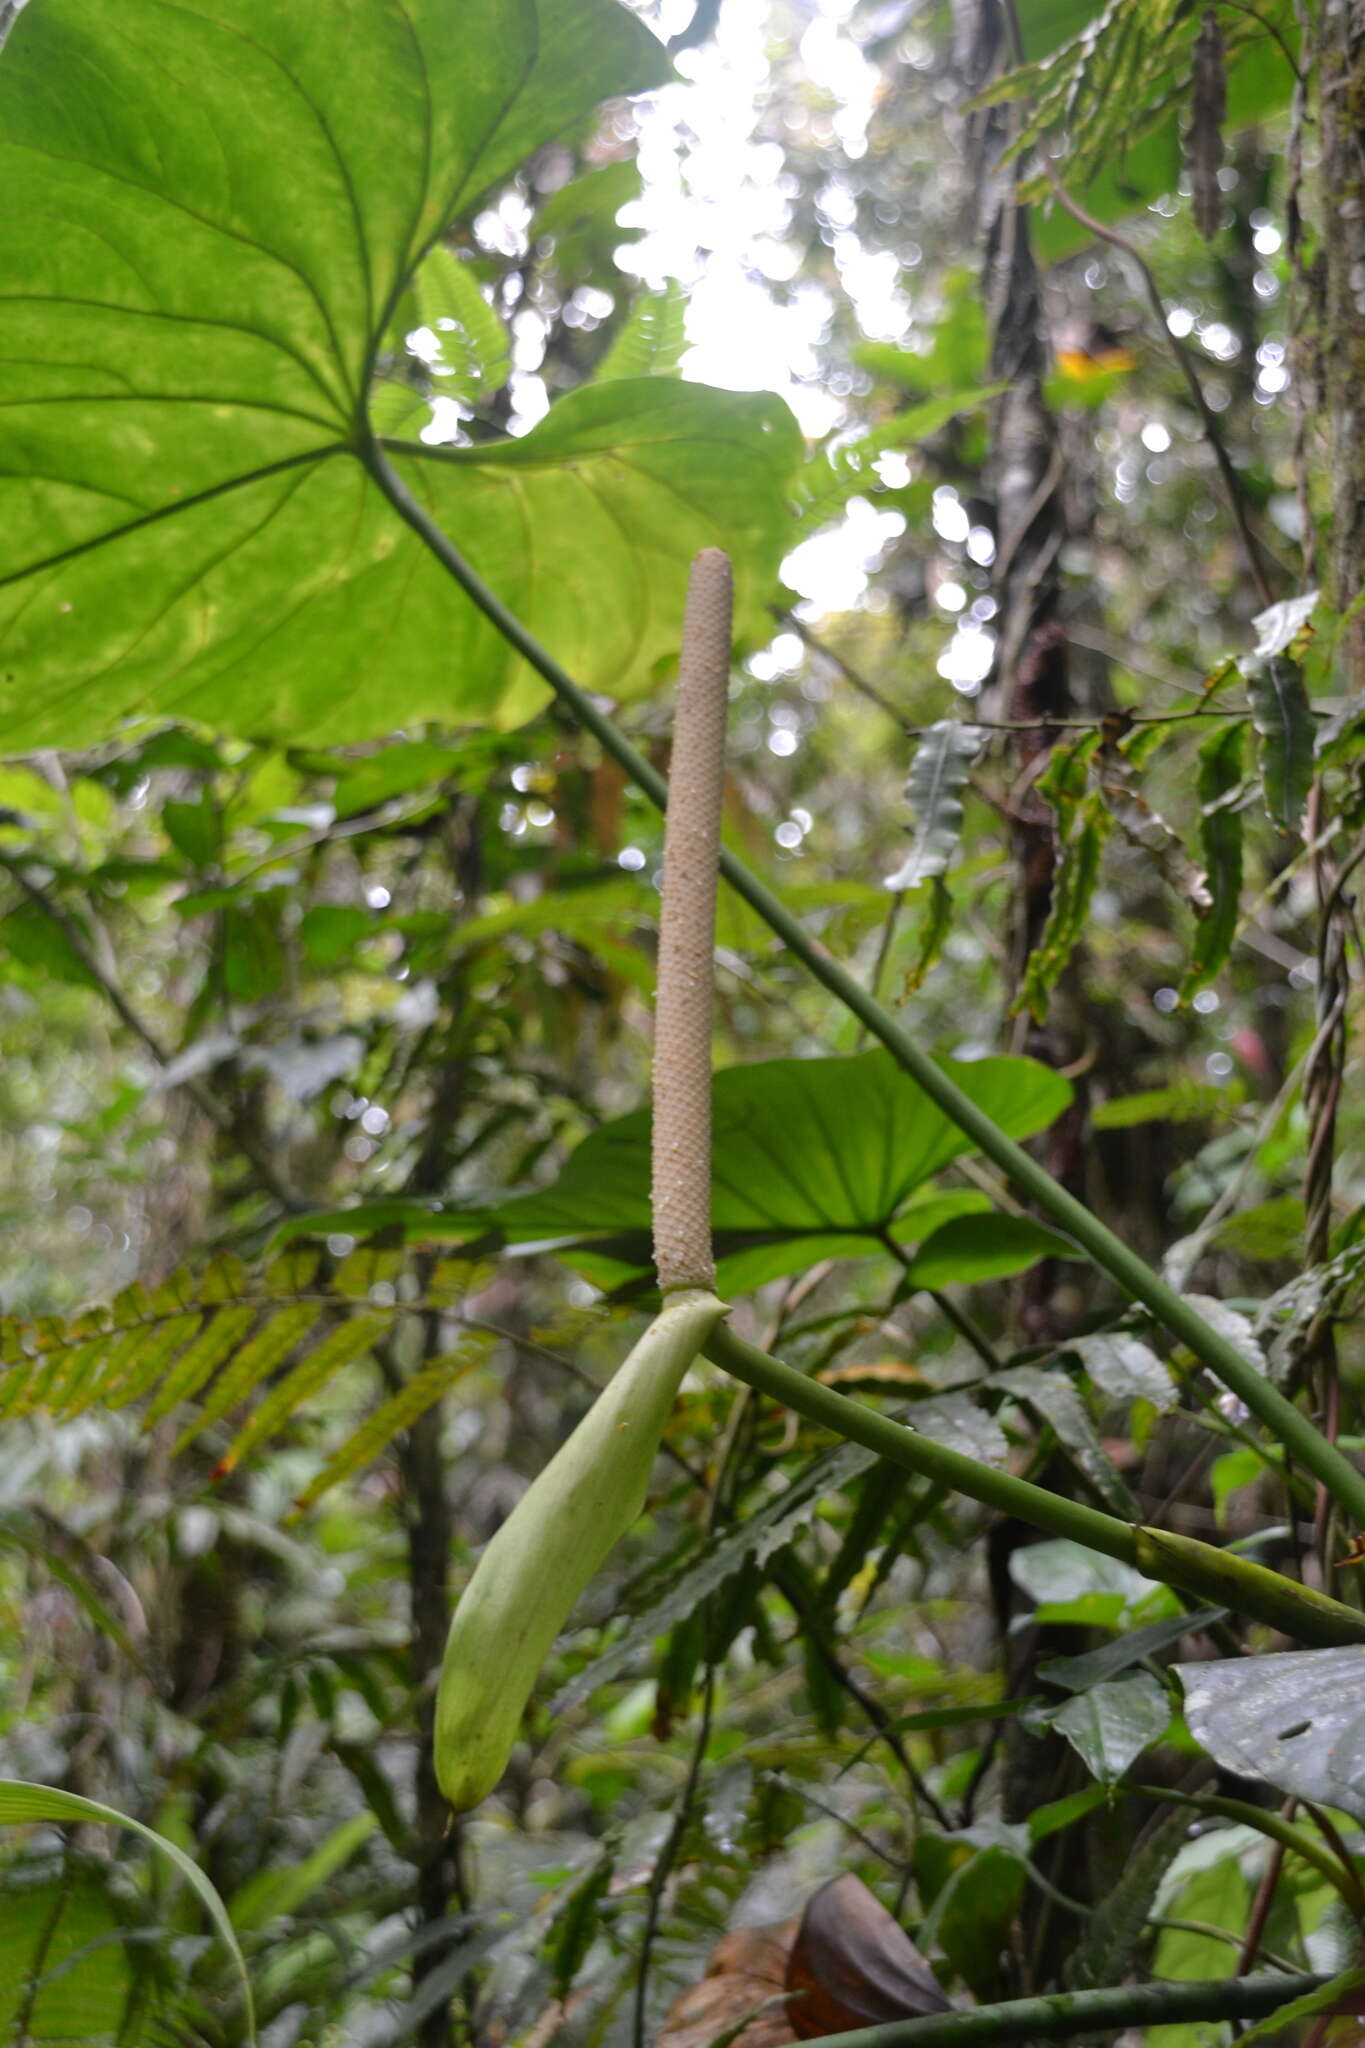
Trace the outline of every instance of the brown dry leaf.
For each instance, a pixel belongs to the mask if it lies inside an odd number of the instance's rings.
[[[787,1964],[800,1924],[794,1920],[758,1929],[740,1930],[725,1936],[712,1953],[704,1979],[680,1993],[667,2014],[655,2048],[708,2048],[722,2036],[729,2036],[733,2048],[784,2048],[798,2038],[786,2013]]]
[[[927,1963],[902,1929],[859,1878],[848,1872],[824,1885],[808,1902],[787,1966],[786,1984],[792,1994],[791,2019],[801,2040],[881,2022],[945,2012],[951,2007]]]

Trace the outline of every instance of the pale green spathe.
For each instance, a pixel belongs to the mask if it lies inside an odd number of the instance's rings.
[[[551,1460],[486,1547],[453,1617],[437,1695],[434,1760],[441,1789],[456,1811],[476,1805],[496,1785],[505,1767],[540,1666],[578,1598],[609,1551],[640,1515],[659,1444],[683,1376],[728,1311],[713,1295],[696,1289],[669,1299],[573,1434]]]

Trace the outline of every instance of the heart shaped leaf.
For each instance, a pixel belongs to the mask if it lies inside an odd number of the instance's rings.
[[[378,358],[413,273],[447,227],[535,148],[582,125],[601,98],[658,84],[668,71],[661,47],[616,0],[308,0],[206,0],[194,7],[45,0],[18,19],[0,64],[0,273],[6,277],[0,453],[0,523],[7,541],[0,595],[0,730],[9,749],[91,741],[133,713],[197,719],[252,736],[355,738],[420,718],[520,720],[546,692],[429,555],[380,490],[366,414]],[[784,486],[799,454],[795,425],[779,402],[666,380],[630,380],[579,390],[522,439],[452,448],[389,444],[400,478],[523,621],[593,690],[639,692],[678,645],[686,563],[701,544],[724,544],[736,560],[741,632],[759,618],[784,545]]]
[[[722,1070],[713,1082],[713,1225],[722,1287],[736,1293],[808,1267],[820,1258],[863,1256],[884,1247],[886,1234],[916,1238],[943,1224],[943,1209],[925,1204],[924,1231],[914,1230],[916,1192],[950,1161],[973,1148],[963,1135],[880,1048],[853,1057],[761,1062]],[[552,1187],[505,1203],[494,1219],[513,1245],[556,1240],[573,1245],[574,1263],[606,1284],[649,1273],[649,1113],[642,1110],[604,1126],[583,1140]],[[1049,1124],[1070,1101],[1069,1083],[1029,1058],[942,1063],[962,1089],[1014,1137],[1025,1137]],[[1033,1256],[1055,1248],[1049,1233],[1032,1245]],[[958,1276],[938,1270],[934,1286]]]

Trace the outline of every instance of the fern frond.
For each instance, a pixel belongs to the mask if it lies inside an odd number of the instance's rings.
[[[183,1268],[154,1290],[133,1284],[107,1305],[66,1318],[0,1318],[0,1416],[43,1414],[62,1422],[87,1412],[141,1407],[144,1434],[181,1409],[190,1409],[175,1445],[176,1453],[253,1401],[217,1469],[226,1473],[278,1435],[350,1365],[366,1356],[406,1316],[456,1316],[462,1302],[486,1282],[492,1262],[422,1256],[401,1248],[360,1246],[330,1270],[317,1246],[300,1242],[254,1271],[235,1255],[220,1255],[200,1274]],[[485,1357],[496,1340],[494,1333],[469,1331],[446,1353],[428,1363],[346,1437],[302,1496],[304,1505],[375,1458],[399,1431],[412,1425],[447,1389]]]
[[[1007,72],[979,96],[978,106],[1025,100],[1032,103],[1007,154],[1013,158],[1038,150],[1050,139],[1065,135],[1068,154],[1058,168],[1068,187],[1081,189],[1114,164],[1189,98],[1201,12],[1179,0],[1108,0],[1075,36],[1045,56]],[[1238,52],[1253,42],[1267,42],[1273,31],[1250,11],[1223,21],[1226,61],[1230,68]],[[1274,41],[1290,52],[1298,36],[1291,9],[1271,0]],[[1036,178],[1021,187],[1021,199],[1045,200],[1050,190],[1047,178]],[[1294,79],[1288,61],[1283,61],[1283,97],[1287,99]]]
[[[177,1456],[198,1433],[202,1432],[227,1415],[288,1358],[320,1317],[317,1302],[294,1301],[280,1307],[265,1319],[218,1376],[200,1415],[183,1430],[174,1447]]]
[[[293,1522],[331,1488],[374,1461],[397,1435],[413,1426],[452,1387],[485,1360],[497,1340],[490,1332],[471,1331],[450,1351],[434,1359],[414,1374],[398,1392],[386,1399],[336,1451],[300,1495],[288,1519]]]
[[[687,299],[680,285],[674,280],[661,293],[643,292],[633,301],[625,320],[598,367],[593,381],[599,382],[628,378],[675,375],[686,346],[685,322]]]
[[[257,1315],[254,1305],[226,1305],[207,1318],[200,1333],[180,1355],[144,1415],[144,1430],[149,1430],[184,1402],[192,1399],[245,1338]]]
[[[312,1395],[320,1391],[338,1371],[370,1350],[390,1326],[391,1317],[380,1311],[356,1315],[335,1326],[321,1342],[305,1355],[272,1389],[233,1442],[220,1465],[220,1471],[231,1470],[256,1447],[271,1437]]]

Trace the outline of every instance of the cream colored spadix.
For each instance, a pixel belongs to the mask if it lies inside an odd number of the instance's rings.
[[[684,630],[666,832],[655,1042],[652,1193],[656,1267],[665,1304],[594,1405],[489,1542],[458,1605],[448,1637],[436,1701],[435,1764],[442,1791],[457,1811],[485,1798],[503,1774],[540,1666],[580,1595],[610,1550],[642,1512],[654,1462],[681,1380],[728,1312],[715,1295],[710,1232],[710,1045],[715,905],[731,626],[731,568],[723,552],[709,548],[694,562]]]

